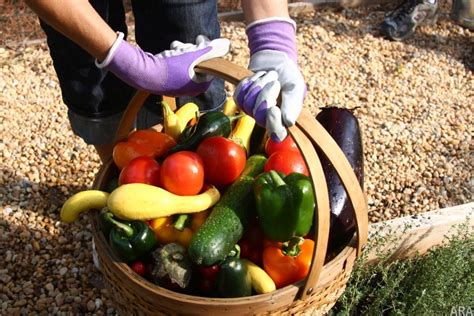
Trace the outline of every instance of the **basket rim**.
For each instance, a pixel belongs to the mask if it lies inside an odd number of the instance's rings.
[[[270,293],[262,294],[256,294],[248,297],[234,298],[220,298],[200,296],[181,293],[170,290],[153,283],[135,273],[126,263],[120,262],[120,260],[105,243],[97,224],[98,212],[93,212],[92,220],[92,229],[97,251],[102,260],[101,254],[107,256],[111,264],[115,267],[117,272],[135,283],[133,287],[137,286],[144,288],[148,291],[171,299],[186,302],[193,301],[193,304],[203,303],[203,305],[209,305],[209,303],[232,305],[238,305],[244,302],[257,299],[263,301],[268,301],[280,296],[285,296],[292,293],[296,294],[305,284],[306,278],[295,283],[276,290]],[[353,237],[347,246],[342,249],[337,256],[324,264],[322,274],[316,288],[323,287],[332,281],[323,277],[325,270],[331,270],[339,264],[345,266],[345,262],[351,255],[355,255],[356,249],[354,246],[356,236],[355,232]],[[102,244],[97,246],[98,242]],[[98,252],[104,249],[101,253]]]

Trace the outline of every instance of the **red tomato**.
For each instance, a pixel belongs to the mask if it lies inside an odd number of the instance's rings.
[[[203,162],[199,155],[190,151],[181,151],[170,155],[162,163],[160,175],[160,182],[163,188],[177,195],[194,195],[200,192],[204,183],[204,171]]]
[[[133,271],[141,276],[144,276],[145,274],[145,265],[140,261],[135,261],[131,266],[131,268]]]
[[[258,265],[262,265],[262,254],[264,246],[263,242],[264,238],[263,232],[259,226],[257,219],[248,226],[248,227],[245,233],[238,243],[240,247],[240,257],[248,259],[254,263]]]
[[[279,150],[291,150],[299,152],[299,149],[291,136],[292,135],[288,135],[282,142],[278,143],[270,138],[266,141],[265,146],[265,151],[268,157],[272,155],[275,152]]]
[[[205,176],[206,182],[207,182],[216,186],[225,186],[235,181],[243,171],[246,161],[246,153],[243,147],[224,137],[218,136],[208,138],[200,143],[196,151],[202,159],[204,164]]]
[[[121,185],[129,183],[142,183],[154,185],[159,187],[160,171],[160,166],[158,162],[153,158],[149,157],[137,157],[131,161],[124,167],[120,173],[119,178],[119,184]]]
[[[199,270],[204,279],[207,279],[213,281],[217,278],[217,275],[220,269],[220,266],[217,264],[215,264],[211,266],[199,266]]]
[[[264,167],[264,171],[274,170],[279,171],[287,175],[293,172],[303,173],[301,174],[309,175],[308,169],[301,153],[291,150],[280,150],[273,153],[268,159]]]

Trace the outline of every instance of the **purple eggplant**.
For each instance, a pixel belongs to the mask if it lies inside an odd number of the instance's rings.
[[[340,252],[348,243],[353,236],[356,229],[354,210],[344,187],[331,163],[319,150],[317,150],[324,172],[328,186],[331,211],[330,218],[330,227],[328,251],[328,255],[334,255]],[[351,110],[333,107],[323,108],[316,118],[334,139],[346,156],[349,162],[352,167],[359,182],[362,187],[364,179],[363,154],[363,148],[360,130],[358,120],[353,114]]]

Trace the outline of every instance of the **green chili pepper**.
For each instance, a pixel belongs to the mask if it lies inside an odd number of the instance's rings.
[[[314,214],[315,202],[311,181],[307,176],[297,173],[293,173],[283,177],[273,169],[268,172],[263,173],[254,181],[254,192],[258,217],[264,234],[272,240],[284,242],[295,236],[305,236],[311,229]]]
[[[199,118],[197,124],[189,134],[181,141],[168,151],[169,154],[185,150],[194,150],[198,146],[200,142],[206,138],[214,136],[219,136],[228,137],[232,130],[232,122],[237,119],[243,116],[243,114],[228,116],[220,111],[213,111],[202,114]]]
[[[157,242],[154,232],[144,221],[120,221],[114,218],[113,214],[110,212],[105,212],[101,214],[101,219],[102,225],[107,225],[108,222],[111,226],[109,236],[109,243],[111,247],[118,256],[127,263],[130,263],[151,252],[154,248]]]

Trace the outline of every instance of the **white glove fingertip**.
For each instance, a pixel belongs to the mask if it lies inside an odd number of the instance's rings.
[[[211,42],[209,38],[204,35],[201,34],[196,37],[196,45],[206,44],[210,42]]]
[[[276,140],[281,141],[282,141],[286,138],[287,134],[286,128],[284,126],[282,122],[282,118],[280,109],[276,106],[273,106],[267,110],[266,125],[266,127],[269,133],[270,136]]]
[[[290,88],[286,90],[283,87],[281,97],[281,108],[283,123],[288,127],[294,125],[300,114],[303,107],[303,103],[306,92],[306,87],[302,78],[299,80]]]
[[[252,85],[248,90],[248,94],[253,92],[251,91],[255,89],[255,88],[259,88],[263,91],[266,86],[267,90],[271,88],[275,89],[277,88],[279,92],[280,85],[278,81],[278,75],[275,71],[265,72],[260,71],[256,73],[256,75],[252,77],[253,84]],[[264,100],[267,96],[267,94],[262,95],[262,93],[259,94],[261,100]],[[268,86],[268,84],[274,82],[278,82],[278,85],[272,85]],[[256,102],[256,107],[260,103]],[[258,73],[258,78],[257,76]]]
[[[280,92],[280,85],[279,81],[271,81],[265,85],[256,100],[253,110],[254,117],[258,109],[258,106],[265,101],[267,102],[267,106],[268,108],[277,106],[276,105],[277,99]]]
[[[180,41],[177,40],[173,41],[170,45],[170,49],[175,50],[173,49],[177,49],[183,45],[184,45],[184,43]]]
[[[199,75],[198,77],[194,71],[194,66],[200,63],[200,62],[208,60],[213,58],[222,57],[228,53],[230,46],[230,41],[224,38],[220,38],[212,41],[207,44],[203,45],[202,49],[203,48],[211,46],[211,50],[201,56],[192,62],[189,69],[189,75],[191,79],[195,82],[203,82],[211,80],[212,76],[205,76]]]
[[[230,48],[230,40],[229,40],[225,38],[219,38],[212,41],[211,41],[209,45],[212,46],[212,50],[208,53],[209,55],[209,59],[211,58],[222,57],[228,53]]]
[[[262,72],[258,72],[254,74],[251,76],[245,78],[238,83],[235,89],[234,93],[234,97],[237,97],[241,92],[242,88],[246,86],[248,82],[253,82],[257,79],[264,74],[263,70]]]

